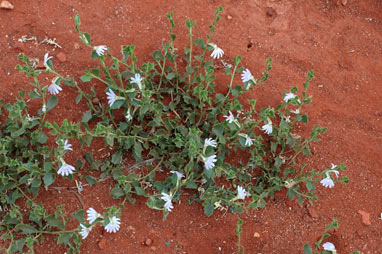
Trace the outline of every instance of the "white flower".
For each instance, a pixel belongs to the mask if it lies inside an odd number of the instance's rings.
[[[171,198],[172,200],[172,196],[170,193],[170,195],[163,192],[161,193],[162,195],[161,199],[165,201],[164,207],[167,211],[171,212],[171,211],[173,208],[172,202]]]
[[[340,171],[334,170],[329,171],[335,173],[336,177],[337,178],[338,178],[339,172]]]
[[[284,98],[284,101],[287,102],[292,99],[296,97],[296,95],[292,93],[287,93]]]
[[[72,150],[71,146],[72,148],[72,145],[68,143],[68,140],[65,140],[64,143],[64,150]]]
[[[81,230],[79,233],[82,237],[82,239],[88,238],[87,237],[88,235],[92,229],[92,226],[88,227],[84,226],[86,225],[80,224]]]
[[[251,146],[253,143],[253,139],[252,139],[247,135],[246,137],[245,146]]]
[[[323,185],[323,186],[327,188],[327,187],[332,188],[334,187],[334,183],[332,179],[329,177],[327,177],[323,179],[319,182]]]
[[[211,138],[207,138],[209,139],[205,139],[204,144],[205,147],[210,146],[216,148],[217,144],[217,142]]]
[[[214,48],[214,49],[210,56],[214,58],[214,59],[218,59],[222,57],[224,55],[224,51],[215,44],[211,43],[207,44],[211,46]]]
[[[267,134],[269,135],[270,134],[273,132],[272,122],[268,120],[268,123],[267,124],[262,126],[262,130]]]
[[[175,173],[177,175],[178,179],[184,178],[185,177],[184,174],[181,173],[177,171],[171,171],[169,172],[174,174]]]
[[[247,195],[247,193],[245,189],[243,187],[239,186],[237,188],[238,195],[237,193],[239,199],[240,199],[244,200]]]
[[[133,83],[137,84],[140,90],[142,90],[142,81],[143,79],[139,73],[137,73],[136,72],[135,77],[131,77],[130,80],[131,83]]]
[[[229,111],[229,115],[224,116],[222,117],[226,118],[226,122],[227,120],[230,124],[231,123],[235,121],[235,118],[231,111]]]
[[[73,174],[73,172],[75,169],[74,167],[68,164],[62,159],[61,158],[62,162],[62,165],[58,171],[57,173],[63,176],[68,176],[69,174]]]
[[[130,112],[130,108],[129,108],[125,116],[125,117],[127,121],[131,121],[133,119],[131,113]]]
[[[107,93],[106,91],[109,106],[111,107],[114,103],[117,99],[118,101],[118,96],[114,93],[112,89],[108,89],[110,90]]]
[[[44,56],[44,66],[48,69],[50,69],[50,66],[48,65],[48,61],[53,58],[51,57],[53,56],[49,56],[49,53],[46,53]]]
[[[330,251],[332,252],[336,252],[335,245],[333,243],[329,242],[325,242],[323,245],[324,250]]]
[[[87,211],[87,219],[89,223],[89,224],[93,224],[96,220],[98,218],[102,218],[102,215],[98,213],[95,209],[91,207]]]
[[[72,145],[68,143],[68,140],[61,140],[60,142],[56,142],[58,146],[59,144],[59,147],[61,143],[63,145],[63,149],[66,150],[72,150]]]
[[[108,49],[107,48],[105,45],[101,45],[99,46],[95,46],[94,49],[96,52],[98,56],[102,56],[104,55],[104,51]]]
[[[300,110],[298,109],[294,110],[291,110],[291,113],[298,114],[300,113]]]
[[[249,69],[246,69],[246,70],[242,72],[241,77],[243,83],[247,82],[251,80],[253,81],[254,79],[254,77],[251,73]]]
[[[338,166],[332,163],[331,164],[331,169],[335,169],[337,166],[338,168]]]
[[[121,224],[120,220],[121,219],[115,216],[111,217],[113,218],[109,218],[109,225],[108,223],[105,227],[105,230],[109,233],[116,233],[120,228],[120,224]]]
[[[55,77],[52,81],[51,85],[48,88],[48,92],[49,90],[50,94],[55,95],[59,93],[59,92],[63,90],[62,89],[58,84],[57,86],[56,82],[58,79],[58,77]]]
[[[46,106],[47,105],[43,104],[42,109],[41,109],[44,114],[46,111]]]
[[[212,169],[215,165],[214,163],[217,161],[216,156],[217,155],[212,155],[206,158],[203,157],[203,160],[205,164],[205,167],[208,171],[208,169]]]

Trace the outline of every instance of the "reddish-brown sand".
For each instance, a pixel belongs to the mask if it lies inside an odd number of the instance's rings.
[[[265,59],[273,57],[273,66],[269,80],[242,99],[258,98],[258,108],[279,103],[283,91],[294,85],[301,87],[308,71],[314,69],[316,78],[311,83],[310,91],[314,102],[305,109],[310,117],[309,129],[315,124],[329,127],[321,142],[313,145],[313,155],[303,160],[310,168],[325,169],[332,163],[346,163],[350,184],[338,184],[332,189],[317,188],[319,199],[314,205],[314,211],[309,214],[307,205],[300,206],[281,195],[269,200],[265,209],[250,211],[239,216],[244,220],[242,240],[246,253],[301,253],[305,242],[315,242],[331,219],[337,219],[340,227],[330,238],[341,254],[356,250],[366,253],[382,253],[382,220],[378,219],[382,209],[382,123],[381,97],[382,93],[382,2],[378,0],[272,0],[222,0],[173,1],[91,0],[33,0],[29,1],[13,0],[14,10],[0,10],[0,97],[7,102],[15,102],[15,95],[20,89],[31,90],[27,79],[15,69],[19,52],[41,60],[47,51],[54,56],[53,61],[58,72],[74,77],[78,81],[84,69],[98,66],[97,62],[90,59],[90,50],[78,44],[78,36],[74,29],[73,15],[79,14],[83,24],[81,29],[90,33],[96,45],[107,45],[116,56],[121,45],[134,44],[140,64],[150,61],[152,54],[168,37],[168,24],[165,14],[174,11],[178,39],[176,45],[181,53],[188,40],[184,23],[188,16],[196,22],[196,36],[204,36],[219,4],[225,8],[212,40],[225,50],[224,61],[231,63],[234,56],[241,55],[245,64],[258,78],[265,67]],[[208,219],[199,204],[188,205],[185,197],[169,215],[166,221],[162,221],[162,212],[148,209],[143,199],[138,199],[135,205],[127,205],[121,216],[122,228],[115,234],[104,233],[100,226],[94,229],[81,247],[82,253],[236,253],[236,238],[234,230],[238,214],[218,212]],[[65,85],[59,96],[60,103],[51,113],[49,120],[60,122],[65,118],[79,122],[87,109],[84,104],[74,105],[76,92]],[[118,204],[109,194],[111,183],[106,181],[91,188],[87,187],[81,194],[86,209],[91,206],[101,211],[102,207]],[[48,191],[40,194],[40,199],[50,209],[61,203],[67,213],[83,208],[74,194],[67,191]],[[36,248],[36,253],[65,253],[65,249],[55,244],[55,238],[47,236],[44,243]],[[36,36],[40,42],[45,37],[54,38],[63,48],[54,50],[50,45],[17,41],[23,35]],[[359,209],[370,214],[370,225],[363,225]],[[225,91],[228,81],[218,78],[218,89]],[[59,180],[56,186],[72,186],[74,182]],[[61,63],[56,56],[62,52],[67,60]],[[69,153],[69,158],[75,161],[79,154]],[[99,92],[105,88],[101,84],[95,83]],[[96,143],[91,152],[103,146]],[[101,93],[101,102],[106,103],[105,95]],[[31,102],[29,107],[36,109],[38,105]],[[41,81],[49,85],[51,79]],[[141,244],[148,239],[149,246]],[[78,150],[78,142],[72,141]]]

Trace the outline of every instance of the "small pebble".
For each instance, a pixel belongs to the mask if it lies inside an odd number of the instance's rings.
[[[1,9],[6,9],[10,10],[14,9],[14,6],[8,1],[1,1],[0,6]]]
[[[370,213],[367,212],[362,210],[358,210],[358,212],[362,217],[362,223],[366,225],[371,225],[370,217]]]
[[[260,234],[257,232],[255,232],[254,235],[255,238],[260,238]]]
[[[227,19],[230,20],[232,20],[232,16],[231,15],[227,15]]]
[[[148,239],[150,238],[146,239],[144,243],[146,246],[150,246],[152,243],[153,242],[152,239]]]
[[[59,61],[62,62],[66,62],[66,57],[64,53],[63,52],[59,52],[56,56]]]
[[[74,43],[74,47],[76,50],[80,49],[80,44],[78,43]]]

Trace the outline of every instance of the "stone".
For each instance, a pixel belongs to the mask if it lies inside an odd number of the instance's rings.
[[[260,238],[260,234],[257,232],[255,232],[254,235],[255,238]]]
[[[316,219],[320,217],[317,211],[314,207],[309,207],[307,208],[309,216]]]
[[[1,1],[0,6],[1,9],[6,9],[10,10],[14,9],[14,5],[13,5],[8,1]]]
[[[66,62],[66,56],[63,52],[59,52],[56,56],[59,61],[62,62]]]
[[[230,20],[232,20],[233,17],[231,15],[227,15],[227,19]]]
[[[75,44],[74,42],[74,47],[76,50],[80,49],[80,44],[76,42]]]
[[[106,238],[102,238],[98,243],[98,246],[100,250],[106,249],[105,248],[107,244],[107,242]]]
[[[358,212],[362,217],[362,223],[366,225],[371,225],[370,217],[370,213],[367,212],[362,210],[358,210]]]
[[[149,238],[145,240],[144,245],[149,246],[151,245],[153,241],[151,241],[153,240]]]

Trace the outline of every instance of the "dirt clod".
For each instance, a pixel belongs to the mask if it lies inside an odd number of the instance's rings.
[[[36,69],[41,70],[46,68],[44,64],[44,61],[43,60],[39,60],[39,61],[37,65]]]
[[[320,217],[317,211],[314,207],[307,207],[308,212],[309,216],[316,219]]]
[[[371,225],[370,217],[370,213],[367,212],[362,210],[358,210],[358,212],[362,217],[362,223],[366,225]]]
[[[97,104],[100,102],[98,98],[96,97],[92,99],[92,103]]]
[[[107,244],[107,242],[106,238],[102,238],[98,243],[98,246],[100,250],[106,249],[105,248]]]
[[[13,5],[8,1],[1,1],[0,6],[1,9],[6,9],[10,10],[14,9],[14,5]]]
[[[63,52],[59,52],[56,56],[59,61],[62,62],[66,62],[66,56]]]
[[[78,43],[74,43],[74,47],[76,50],[80,49],[80,44]]]

